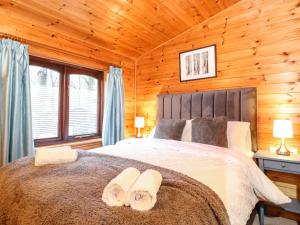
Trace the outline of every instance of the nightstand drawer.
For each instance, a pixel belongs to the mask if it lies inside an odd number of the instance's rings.
[[[289,172],[296,173],[300,174],[300,165],[299,163],[285,162],[270,160],[268,159],[267,161],[265,158],[264,163],[264,168],[267,169],[272,169],[276,170]]]

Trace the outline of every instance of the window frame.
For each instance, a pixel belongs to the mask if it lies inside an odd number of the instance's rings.
[[[103,108],[104,86],[103,81],[103,77],[104,72],[99,70],[95,70],[82,67],[59,62],[34,56],[30,56],[30,61],[29,65],[39,66],[54,70],[60,73],[60,86],[59,99],[58,122],[58,137],[38,139],[33,140],[36,147],[41,146],[60,144],[69,142],[82,141],[91,139],[102,138],[102,128]],[[68,136],[69,118],[69,80],[71,74],[78,74],[87,75],[97,79],[98,81],[98,116],[97,114],[98,121],[98,126],[97,133],[95,134]]]
[[[68,87],[66,91],[65,98],[66,96],[66,105],[65,103],[66,109],[64,110],[66,121],[64,131],[65,136],[64,138],[69,141],[76,140],[89,139],[87,138],[94,137],[99,138],[103,135],[101,134],[102,120],[102,107],[99,106],[102,105],[101,96],[101,80],[99,79],[99,75],[97,75],[97,71],[92,70],[84,68],[81,68],[69,67],[67,68],[66,69],[66,80],[67,84],[66,87]],[[98,100],[97,117],[98,121],[97,132],[96,134],[92,134],[78,135],[69,136],[69,98],[70,100],[69,90],[70,74],[80,74],[90,76],[97,79],[98,81]]]

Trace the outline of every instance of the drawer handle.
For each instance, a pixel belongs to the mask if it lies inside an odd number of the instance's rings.
[[[286,163],[281,163],[281,167],[284,168],[286,167]]]

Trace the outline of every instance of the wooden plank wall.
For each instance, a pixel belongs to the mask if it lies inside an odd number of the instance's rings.
[[[15,38],[16,37],[25,43],[29,45],[29,51],[31,55],[37,56],[54,60],[66,62],[70,64],[96,69],[102,70],[107,72],[110,64],[123,67],[123,76],[125,88],[125,94],[126,126],[125,133],[126,137],[132,136],[134,133],[134,128],[135,96],[134,88],[135,78],[135,65],[134,61],[128,58],[103,49],[99,50],[93,48],[71,40],[61,34],[47,32],[46,30],[32,28],[29,24],[21,24],[14,20],[10,21],[9,19],[2,21],[3,17],[0,17],[0,38],[4,36],[11,35]]]
[[[156,110],[156,96],[160,93],[171,93],[188,92],[202,90],[218,89],[256,86],[258,90],[258,128],[259,148],[269,148],[270,144],[280,142],[272,137],[272,120],[280,118],[289,118],[293,120],[295,137],[287,142],[291,145],[296,145],[300,151],[300,0],[243,0],[238,3],[178,36],[139,58],[137,65],[137,114],[145,116],[145,122],[146,126],[144,132],[148,133],[155,124]],[[179,83],[179,52],[202,47],[212,44],[217,44],[217,58],[218,78]]]
[[[149,1],[99,0],[39,0],[1,0],[0,9],[1,15],[1,8],[7,12],[9,19],[13,18],[19,21],[27,22],[38,27],[64,34],[75,39],[79,42],[85,43],[110,50],[120,54],[135,58],[193,26],[201,22],[235,3],[240,0],[220,0],[216,1],[208,0],[194,1],[179,0]]]

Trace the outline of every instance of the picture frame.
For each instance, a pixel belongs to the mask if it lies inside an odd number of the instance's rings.
[[[182,82],[187,81],[204,79],[217,77],[217,67],[216,48],[216,44],[215,44],[207,46],[179,53],[180,75],[180,81]]]

